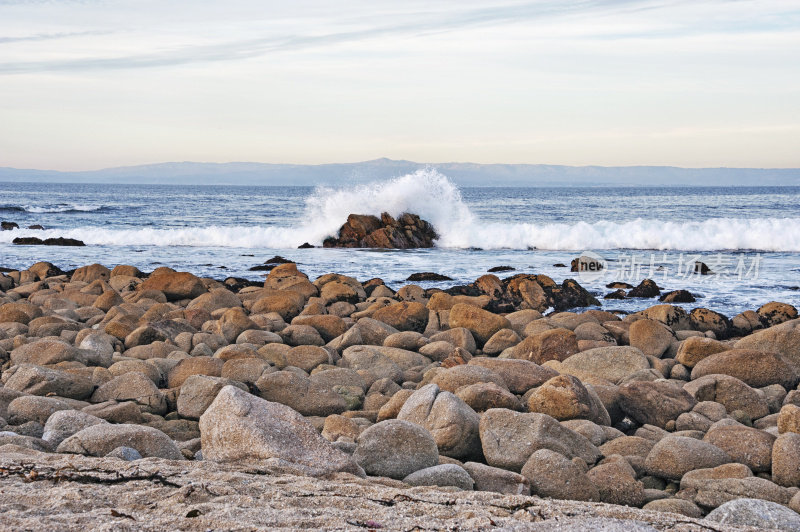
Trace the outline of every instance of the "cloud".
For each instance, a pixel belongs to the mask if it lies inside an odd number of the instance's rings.
[[[183,44],[159,47],[144,38],[141,53],[118,53],[114,55],[88,55],[85,49],[72,55],[60,50],[58,58],[37,59],[33,57],[21,60],[0,62],[0,74],[16,74],[48,71],[52,72],[155,68],[200,63],[243,60],[278,53],[313,49],[394,37],[420,37],[470,29],[511,24],[516,25],[555,18],[590,20],[596,25],[581,24],[580,29],[586,33],[580,37],[609,39],[630,37],[645,38],[651,34],[634,29],[618,29],[610,33],[601,31],[603,23],[609,17],[684,6],[685,2],[644,1],[640,0],[609,0],[569,2],[547,0],[499,5],[467,5],[445,3],[411,12],[398,6],[391,16],[361,16],[355,19],[344,18],[325,22],[336,27],[354,27],[350,30],[321,32],[312,22],[283,35],[208,43],[191,43],[192,35],[186,36]],[[57,33],[44,33],[23,37],[0,37],[0,43],[55,40],[90,35],[98,35],[109,32],[76,31]],[[687,24],[679,28],[668,28],[653,32],[652,36],[701,32],[696,25]],[[0,4],[26,4],[30,2],[0,0]],[[719,26],[723,23],[711,23],[706,20],[702,24]],[[293,20],[302,19],[299,13],[294,13]],[[784,18],[773,23],[787,25]],[[737,31],[737,28],[722,28],[722,31]],[[718,1],[705,3],[720,6]],[[99,50],[111,48],[97,46]]]

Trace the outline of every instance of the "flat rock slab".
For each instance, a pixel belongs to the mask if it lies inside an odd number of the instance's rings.
[[[4,528],[70,531],[136,529],[159,530],[272,530],[276,529],[363,530],[370,528],[395,530],[484,529],[527,530],[540,523],[544,530],[564,530],[594,529],[599,518],[620,519],[633,525],[625,529],[623,524],[608,530],[647,530],[648,525],[661,531],[709,531],[703,521],[672,514],[652,512],[606,504],[545,500],[533,497],[476,492],[460,492],[430,487],[410,488],[398,482],[385,479],[362,479],[343,472],[323,479],[297,476],[251,464],[226,465],[209,462],[179,462],[152,458],[131,463],[116,459],[21,452],[8,447],[0,449],[0,509]],[[714,530],[757,530],[714,523]],[[558,528],[560,522],[578,528]]]

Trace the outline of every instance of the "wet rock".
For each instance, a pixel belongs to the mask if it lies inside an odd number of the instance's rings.
[[[86,245],[84,242],[76,239],[60,237],[54,238],[47,238],[43,240],[37,237],[18,237],[12,240],[12,244],[19,245],[34,245],[57,246],[62,246],[81,247]]]
[[[703,332],[712,331],[717,339],[725,339],[730,335],[731,327],[730,321],[726,316],[708,309],[702,308],[697,308],[692,310],[689,316],[692,328],[698,331]]]
[[[392,248],[397,249],[428,248],[433,247],[433,243],[438,237],[432,225],[415,214],[403,213],[396,220],[387,213],[383,213],[380,218],[370,215],[349,214],[347,221],[339,230],[336,237],[326,238],[323,242],[323,247],[368,248]]]
[[[415,282],[430,281],[452,281],[453,279],[447,276],[432,272],[418,272],[410,275],[406,280],[407,281]]]
[[[649,279],[645,279],[637,286],[631,289],[628,293],[628,297],[643,298],[650,298],[658,296],[660,293],[660,289],[655,282]]]
[[[659,301],[670,304],[675,303],[688,303],[695,302],[696,300],[693,294],[686,290],[681,289],[668,292],[663,294],[659,297]]]

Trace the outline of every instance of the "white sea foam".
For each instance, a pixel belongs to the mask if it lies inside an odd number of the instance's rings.
[[[107,207],[100,205],[70,204],[59,204],[57,205],[47,205],[43,206],[31,205],[8,205],[0,207],[0,211],[10,211],[25,212],[34,214],[57,213],[80,212],[92,212],[104,210]]]
[[[320,246],[325,237],[334,235],[349,213],[380,215],[384,211],[394,216],[411,211],[433,224],[440,236],[437,245],[444,248],[575,250],[594,249],[645,249],[707,251],[724,250],[750,250],[800,252],[800,218],[720,218],[697,221],[646,220],[582,222],[570,224],[486,223],[478,219],[464,202],[457,187],[443,175],[433,170],[422,170],[399,178],[351,188],[318,188],[306,201],[305,213],[299,222],[290,227],[268,226],[224,226],[124,229],[113,229],[97,226],[45,231],[19,230],[0,232],[0,242],[8,243],[17,236],[56,237],[61,236],[80,239],[89,245],[222,247],[283,249],[296,247],[305,242]]]

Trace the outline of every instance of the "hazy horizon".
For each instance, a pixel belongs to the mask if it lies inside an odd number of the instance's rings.
[[[163,161],[259,161],[278,164],[348,163],[385,157],[421,161],[471,161],[477,164],[542,164],[580,166],[673,166],[685,168],[798,168],[800,159],[800,8],[795,1],[767,0],[762,2],[617,0],[579,2],[455,0],[327,3],[319,0],[292,2],[177,0],[173,2],[106,0],[0,0],[0,166],[68,171],[140,165]]]

